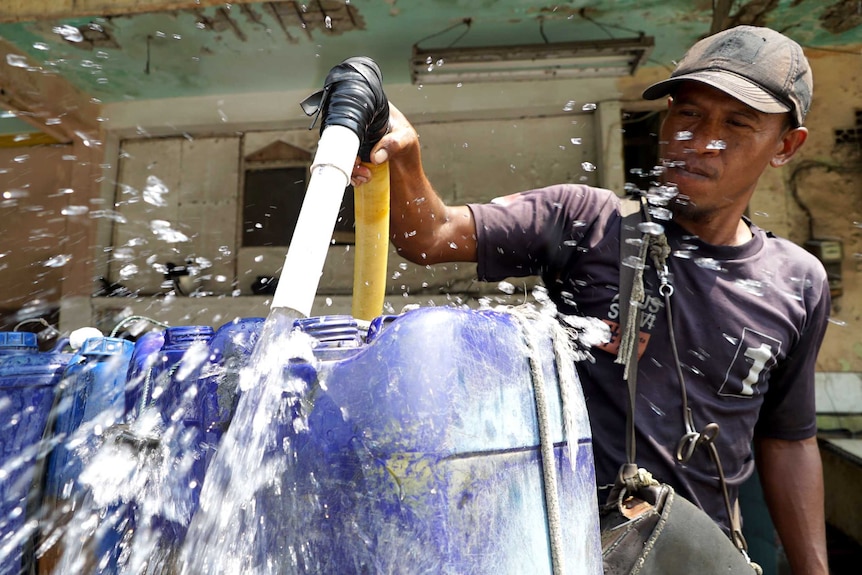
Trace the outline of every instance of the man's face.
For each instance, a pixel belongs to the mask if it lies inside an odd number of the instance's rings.
[[[747,205],[761,173],[785,151],[785,134],[790,131],[787,122],[787,114],[768,114],[757,111],[723,92],[705,84],[690,81],[681,83],[674,95],[661,130],[661,156],[669,167],[665,175],[665,182],[677,185],[681,199],[674,208],[677,215],[696,221],[708,221],[725,215],[738,220]]]

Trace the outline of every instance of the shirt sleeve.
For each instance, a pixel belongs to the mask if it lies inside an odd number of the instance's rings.
[[[585,232],[609,203],[619,202],[612,191],[580,185],[561,184],[502,197],[485,204],[468,204],[476,221],[478,253],[478,278],[483,281],[498,281],[506,278],[539,275],[567,260],[567,254],[575,249]]]
[[[765,395],[755,430],[755,436],[793,441],[813,437],[817,431],[815,397],[815,366],[818,353],[825,334],[831,307],[831,298],[825,273],[821,266],[812,276],[810,295],[813,304],[798,342],[784,360],[771,375],[769,391]]]

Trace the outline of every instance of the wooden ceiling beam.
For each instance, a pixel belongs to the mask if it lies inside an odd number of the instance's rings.
[[[0,22],[14,22],[44,20],[59,20],[85,17],[108,16],[193,9],[218,5],[223,6],[227,3],[234,4],[261,3],[261,0],[67,0],[3,0],[0,4]]]
[[[29,59],[14,46],[0,39],[0,54],[15,56],[16,66],[6,65],[0,66],[0,109],[11,111],[21,120],[26,122],[60,142],[66,143],[78,138],[91,138],[99,133],[98,118],[101,107],[59,75],[47,72],[37,65],[31,65]]]

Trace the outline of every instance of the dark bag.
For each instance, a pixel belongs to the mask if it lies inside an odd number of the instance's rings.
[[[660,243],[649,233],[639,234],[637,227],[647,216],[645,198],[635,202],[624,202],[621,236],[620,293],[621,341],[617,362],[624,364],[629,396],[626,431],[627,462],[622,467],[606,502],[600,509],[601,542],[605,575],[664,575],[761,574],[760,567],[749,560],[736,513],[731,510],[717,451],[711,442],[717,436],[717,425],[709,424],[703,432],[695,432],[687,405],[684,382],[679,371],[687,432],[677,449],[677,457],[684,462],[698,445],[706,443],[719,471],[722,490],[731,520],[732,541],[705,512],[675,492],[671,486],[655,481],[649,472],[635,465],[634,408],[638,357],[637,330],[640,308],[638,304],[643,298],[642,275],[648,252]],[[653,257],[661,283],[659,290],[665,299],[673,349],[676,354],[670,310],[670,297],[673,291],[663,257]],[[639,258],[633,266],[629,258]],[[635,254],[626,253],[633,249]]]
[[[760,572],[759,566],[750,562],[747,556],[740,551],[709,516],[685,498],[677,494],[671,486],[652,481],[648,477],[645,485],[632,492],[625,489],[613,489],[607,504],[600,509],[601,542],[605,575],[674,575],[751,574]],[[642,469],[635,473],[649,475]]]

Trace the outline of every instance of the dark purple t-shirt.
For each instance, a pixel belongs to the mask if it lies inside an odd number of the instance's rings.
[[[799,246],[774,236],[751,224],[753,239],[740,246],[715,246],[702,242],[672,222],[663,222],[672,253],[668,260],[675,291],[671,299],[675,334],[695,424],[699,430],[712,421],[720,425],[720,435],[716,441],[733,501],[737,498],[738,486],[753,472],[752,440],[754,436],[791,440],[807,439],[815,434],[814,377],[815,359],[826,328],[830,304],[826,274],[820,262]],[[577,363],[590,417],[598,485],[612,484],[625,456],[626,385],[622,378],[622,366],[615,364],[619,315],[620,201],[613,192],[581,185],[558,185],[501,198],[489,204],[470,205],[477,226],[479,279],[491,282],[514,276],[540,275],[560,312],[600,318],[610,325],[616,341],[592,352],[595,360]],[[657,275],[650,269],[644,275],[647,298],[641,325],[642,354],[639,363],[636,415],[638,464],[673,486],[726,527],[728,523],[715,467],[703,445],[686,465],[675,462],[675,449],[684,432],[680,387],[675,372],[663,300],[657,291]]]

